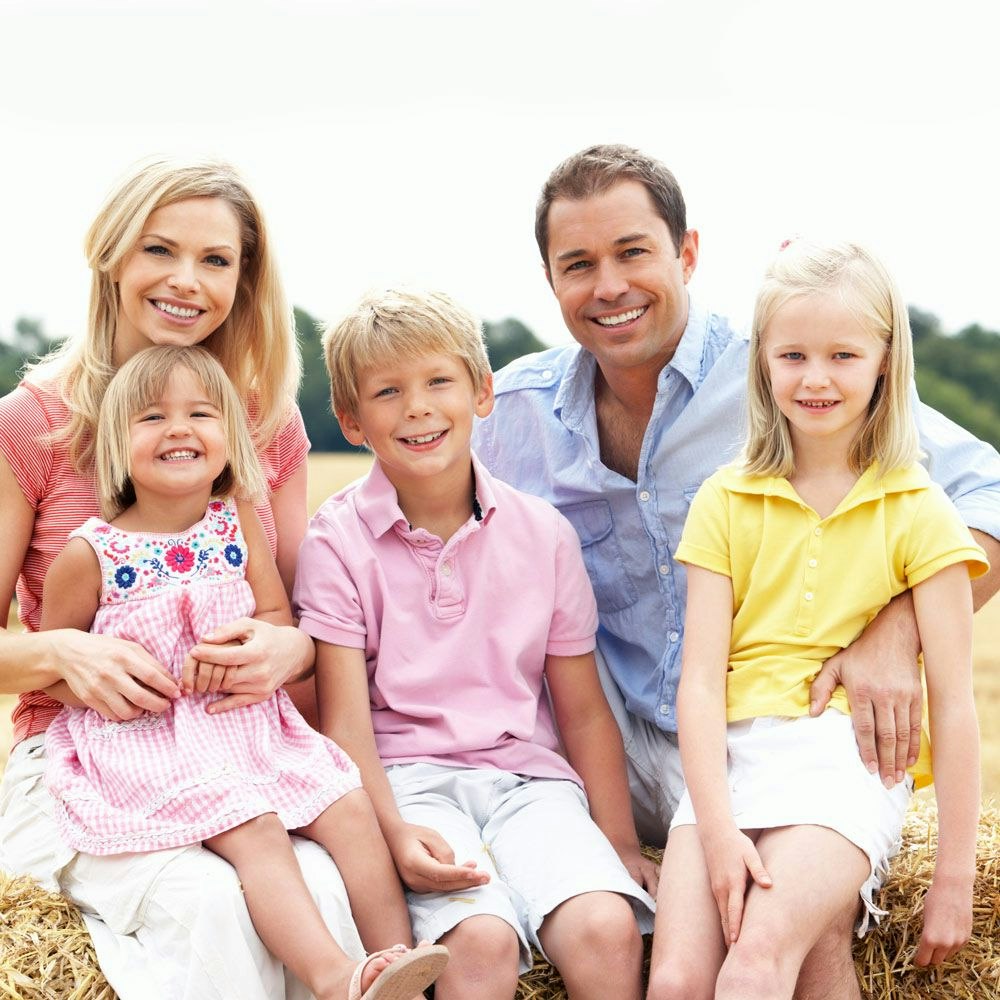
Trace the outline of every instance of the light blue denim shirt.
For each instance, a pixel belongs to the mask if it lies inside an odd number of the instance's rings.
[[[733,330],[725,318],[700,309],[692,301],[687,326],[671,362],[659,373],[656,399],[641,449],[637,483],[607,468],[600,460],[593,387],[596,369],[595,357],[577,346],[549,350],[517,360],[496,375],[496,408],[488,419],[477,422],[473,446],[491,473],[520,489],[548,499],[570,520],[578,532],[599,608],[598,644],[631,712],[668,731],[677,731],[675,706],[683,643],[686,578],[684,566],[673,560],[691,499],[705,478],[737,454],[743,437],[748,338]],[[1000,455],[930,408],[919,405],[916,410],[927,466],[933,478],[947,490],[968,525],[1000,538]]]

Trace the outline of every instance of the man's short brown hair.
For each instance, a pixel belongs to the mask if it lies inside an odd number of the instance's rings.
[[[555,168],[544,185],[536,206],[535,235],[544,266],[549,268],[548,251],[549,236],[548,219],[551,206],[556,199],[580,200],[603,193],[619,182],[632,180],[637,181],[647,189],[655,209],[668,227],[675,249],[678,253],[687,228],[685,201],[675,177],[663,163],[631,147],[616,144],[592,146],[566,159]]]

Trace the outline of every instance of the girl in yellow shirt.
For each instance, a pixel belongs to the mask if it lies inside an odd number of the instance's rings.
[[[917,435],[910,408],[913,363],[909,320],[895,284],[877,259],[853,243],[821,246],[798,239],[785,246],[769,269],[754,311],[748,396],[749,432],[742,458],[706,480],[693,503],[676,559],[688,564],[688,598],[678,715],[681,755],[689,787],[675,815],[662,865],[649,1000],[792,997],[802,961],[830,922],[860,897],[862,934],[877,909],[872,897],[897,847],[913,782],[930,780],[927,753],[901,782],[868,772],[857,753],[849,707],[841,689],[819,717],[809,716],[809,687],[825,660],[851,643],[893,597],[910,589],[925,660],[940,821],[938,860],[916,957],[917,964],[941,963],[970,937],[979,793],[978,731],[971,684],[972,599],[969,578],[987,571],[989,564],[946,497],[917,463]],[[861,997],[854,982],[844,984],[843,1000]]]

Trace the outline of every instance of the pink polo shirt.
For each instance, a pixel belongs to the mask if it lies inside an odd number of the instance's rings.
[[[320,641],[365,650],[375,740],[384,765],[421,761],[461,767],[495,768],[536,777],[580,779],[561,755],[548,698],[543,687],[545,655],[573,656],[594,650],[597,625],[596,606],[575,530],[550,504],[493,479],[473,455],[477,497],[484,517],[471,519],[445,544],[424,529],[410,530],[392,486],[376,462],[367,478],[328,499],[314,516],[300,551],[293,602],[301,629]]]

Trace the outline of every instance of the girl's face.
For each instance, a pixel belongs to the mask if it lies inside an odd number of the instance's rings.
[[[240,273],[241,242],[239,221],[231,205],[221,198],[202,197],[183,200],[159,208],[150,214],[135,246],[124,257],[116,277],[120,301],[113,354],[115,365],[120,366],[138,351],[153,345],[191,346],[202,342],[223,323],[233,307]]]
[[[859,322],[846,306],[831,296],[812,294],[791,299],[777,310],[764,331],[762,346],[774,400],[789,424],[793,447],[798,447],[810,439],[822,439],[832,445],[843,446],[845,453],[866,419],[878,377],[884,370],[886,345]]]
[[[161,399],[130,417],[130,476],[139,497],[180,498],[211,490],[212,483],[223,472],[228,460],[227,442],[221,408],[209,398],[197,375],[179,364],[171,373]]]

